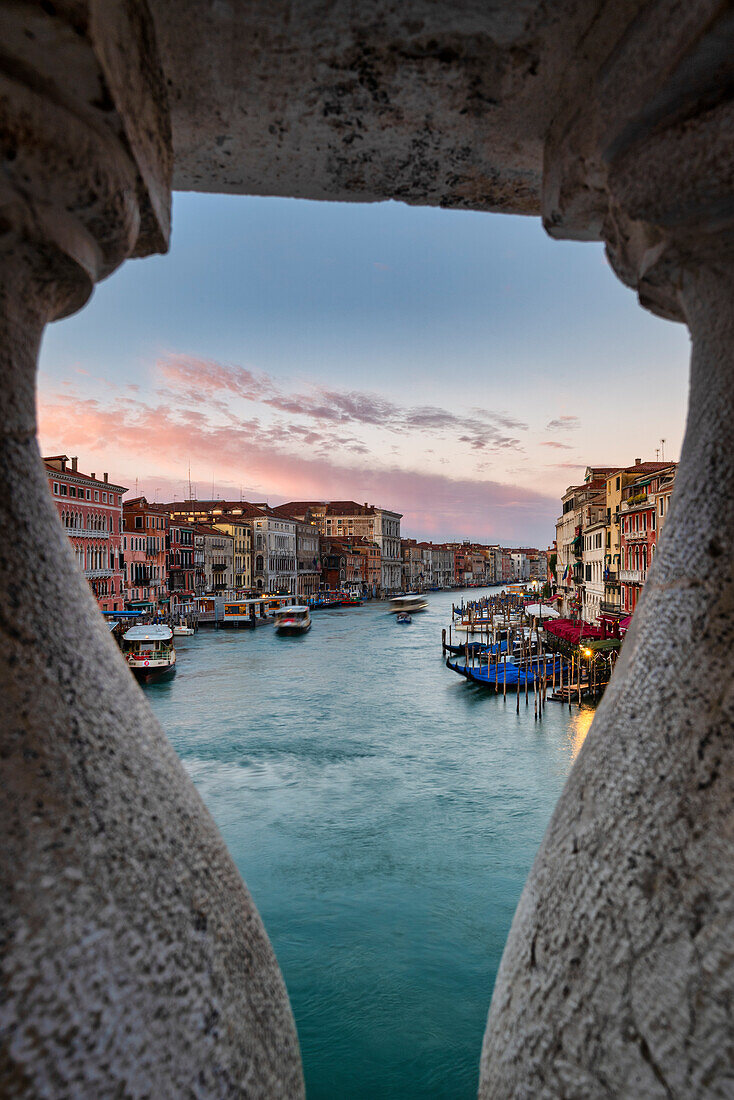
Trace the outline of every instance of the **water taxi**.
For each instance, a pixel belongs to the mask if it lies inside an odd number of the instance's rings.
[[[123,636],[123,654],[131,671],[140,682],[147,683],[169,678],[175,673],[176,657],[171,627],[161,625],[138,625],[129,629]]]
[[[293,605],[277,610],[274,614],[274,619],[277,632],[281,634],[304,634],[311,628],[311,620],[308,606],[302,605]]]
[[[183,622],[173,625],[172,631],[174,636],[191,636],[195,633],[194,628],[189,626],[186,623]]]
[[[428,606],[428,602],[425,597],[417,593],[410,593],[408,594],[395,597],[390,600],[390,606],[391,613],[409,612],[410,614],[426,610]]]
[[[396,620],[397,624],[412,624],[412,618],[410,614],[406,611],[402,611],[397,613]]]
[[[243,599],[235,602],[225,602],[221,624],[224,628],[240,628],[249,629],[273,620],[274,616],[282,609],[291,607],[296,604],[295,596],[280,596],[264,595],[259,597]]]

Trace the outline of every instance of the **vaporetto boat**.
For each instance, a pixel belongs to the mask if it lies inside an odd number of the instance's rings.
[[[418,593],[409,593],[404,595],[393,597],[390,601],[390,609],[391,613],[396,613],[406,612],[410,614],[426,610],[428,606],[428,602],[425,597]]]
[[[147,683],[169,678],[175,673],[176,653],[173,643],[173,635],[170,627],[163,625],[138,625],[129,629],[123,636],[123,654],[131,671],[140,682]]]

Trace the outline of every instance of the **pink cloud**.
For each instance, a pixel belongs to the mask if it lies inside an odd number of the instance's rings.
[[[132,486],[139,477],[141,486],[182,485],[189,460],[208,483],[213,474],[226,477],[228,485],[261,484],[271,500],[322,498],[369,500],[404,513],[403,530],[419,536],[535,542],[546,540],[557,510],[556,500],[537,492],[491,480],[460,478],[408,470],[362,458],[356,467],[345,463],[330,437],[314,429],[304,438],[300,425],[262,426],[256,417],[223,424],[214,422],[203,412],[118,399],[106,404],[65,394],[49,397],[40,396],[39,407],[39,433],[45,452],[79,454],[81,467],[104,454],[105,467],[117,481]],[[355,439],[353,446],[361,455],[363,445]]]
[[[578,416],[574,415],[562,415],[554,419],[550,420],[546,426],[546,430],[577,430],[580,426],[580,420]]]
[[[433,406],[402,406],[378,394],[368,392],[341,390],[315,385],[304,391],[285,392],[266,374],[238,366],[176,353],[170,353],[157,360],[157,370],[171,388],[172,394],[161,392],[167,398],[177,394],[199,404],[206,403],[224,413],[230,410],[221,395],[227,395],[263,405],[285,414],[305,417],[323,424],[373,426],[393,432],[453,433],[459,441],[474,449],[520,449],[520,441],[515,433],[528,430],[526,424],[505,414],[477,408],[468,416]]]

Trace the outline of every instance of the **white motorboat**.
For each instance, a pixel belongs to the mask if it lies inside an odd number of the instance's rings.
[[[140,682],[146,683],[170,677],[175,673],[176,654],[173,642],[173,631],[166,625],[138,625],[129,629],[123,636],[123,654],[131,671]]]
[[[405,612],[411,614],[422,611],[427,609],[428,603],[424,596],[417,593],[411,593],[395,597],[390,600],[390,611],[397,614]]]
[[[195,633],[194,628],[189,626],[185,623],[182,622],[174,625],[172,631],[174,636],[190,636]]]
[[[276,610],[273,615],[276,631],[281,634],[303,634],[312,627],[309,609],[306,605],[293,605]]]

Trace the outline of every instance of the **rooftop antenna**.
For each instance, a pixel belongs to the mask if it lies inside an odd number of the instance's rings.
[[[665,462],[664,448],[665,450],[665,439],[663,438],[662,437],[660,441],[661,445],[661,460]]]
[[[192,498],[191,475],[190,459],[188,465],[188,489],[189,495],[188,499],[191,500]]]
[[[655,449],[656,457],[656,461],[659,460],[660,454],[660,449],[659,447]]]
[[[135,494],[136,498],[139,494],[138,493],[138,478],[136,475],[135,482]]]

